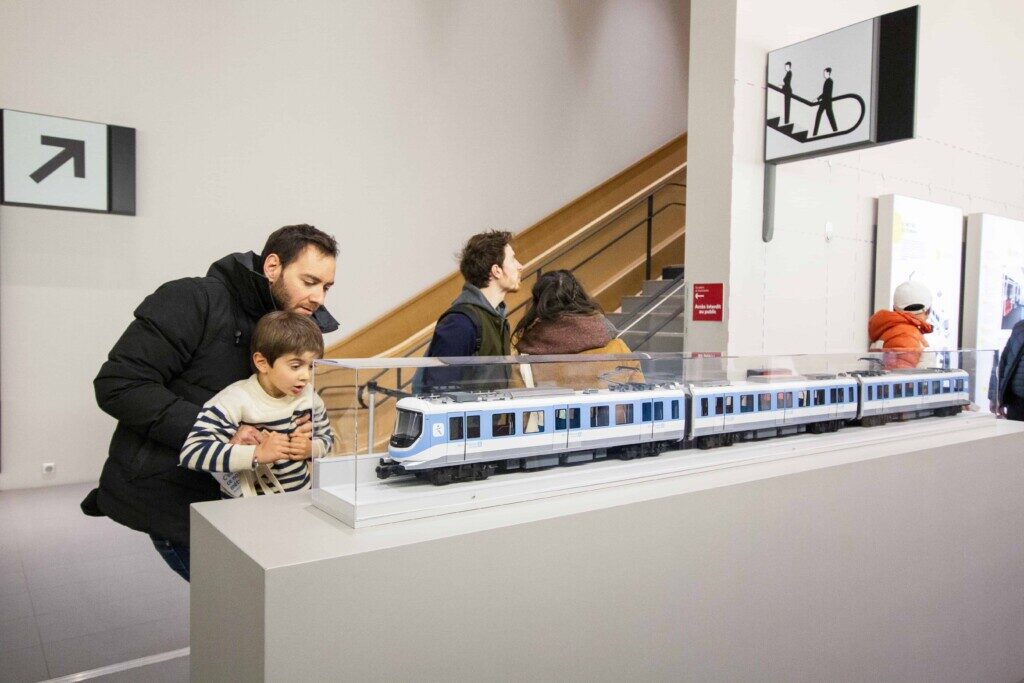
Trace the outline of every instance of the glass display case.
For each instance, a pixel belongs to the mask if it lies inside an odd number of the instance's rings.
[[[976,368],[998,367],[995,351],[928,351],[784,356],[732,357],[709,354],[657,354],[324,360],[316,361],[314,386],[326,405],[334,438],[331,454],[313,462],[313,499],[316,506],[354,527],[365,526],[536,499],[778,458],[870,444],[880,439],[912,438],[929,430],[950,430],[978,419],[994,419],[987,396],[978,396]]]

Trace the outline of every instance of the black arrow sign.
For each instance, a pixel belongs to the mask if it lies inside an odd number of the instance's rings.
[[[69,139],[42,135],[41,144],[49,146],[61,147],[64,149],[29,176],[38,184],[54,172],[69,160],[73,160],[74,166],[74,176],[78,178],[85,178],[85,144],[83,140]]]

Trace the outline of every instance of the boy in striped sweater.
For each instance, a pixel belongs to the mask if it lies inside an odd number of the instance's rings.
[[[310,482],[309,459],[330,453],[333,437],[323,401],[312,391],[312,361],[322,356],[324,348],[321,332],[311,318],[294,312],[276,311],[261,317],[254,331],[252,360],[257,372],[247,379],[231,384],[206,403],[181,450],[180,464],[191,469],[210,472],[220,482],[222,497],[240,497],[308,488]],[[228,443],[240,426],[246,424],[256,427],[262,436],[258,445],[240,445]]]

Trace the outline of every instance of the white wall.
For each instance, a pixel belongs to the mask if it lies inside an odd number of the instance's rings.
[[[138,217],[119,217],[12,207],[0,208],[0,280],[2,423],[0,489],[95,479],[114,423],[95,407],[90,380],[142,297],[168,279],[204,273],[210,262],[231,251],[260,248],[269,231],[286,223],[310,222],[339,237],[338,285],[327,301],[346,334],[455,269],[453,254],[467,235],[489,227],[523,229],[686,130],[689,3],[685,0],[532,1],[278,2],[94,0],[87,2],[0,2],[0,107],[120,124],[138,128]],[[57,477],[43,480],[41,462],[57,462]]]
[[[872,304],[873,228],[877,195],[896,193],[961,207],[967,213],[984,211],[1014,218],[1024,218],[1024,136],[1019,129],[1024,97],[1017,75],[1024,66],[1024,45],[1018,33],[1024,22],[1024,5],[1017,0],[920,0],[916,140],[778,167],[774,241],[761,242],[765,60],[767,51],[906,6],[907,0],[867,0],[858,4],[816,0],[736,0],[731,22],[729,4],[711,0],[693,0],[690,93],[687,279],[697,282],[727,281],[727,323],[690,323],[689,349],[727,350],[735,354],[771,354],[861,351],[867,347],[866,323]],[[699,90],[729,84],[730,104],[698,98]],[[698,65],[698,55],[707,50],[723,50],[723,44],[735,46],[715,62]],[[825,223],[833,224],[834,238],[825,240]],[[718,15],[715,24],[702,21],[709,14]],[[716,140],[715,147],[701,144],[707,137]]]

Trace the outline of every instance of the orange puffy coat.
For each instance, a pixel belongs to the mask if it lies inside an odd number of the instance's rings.
[[[921,353],[928,345],[923,335],[932,332],[933,326],[909,313],[889,310],[879,310],[871,317],[868,324],[869,337],[872,344],[879,341],[883,342],[882,349],[887,351],[892,350],[906,351],[900,353],[886,354],[884,358],[885,367],[889,369],[914,368],[920,362]]]

